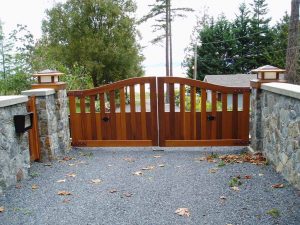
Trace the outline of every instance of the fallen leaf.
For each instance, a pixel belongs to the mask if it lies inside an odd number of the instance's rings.
[[[213,169],[209,169],[209,173],[215,173],[219,170],[216,168],[211,168]]]
[[[116,193],[117,191],[117,189],[112,189],[108,191],[111,193]]]
[[[205,157],[201,157],[199,158],[195,158],[196,161],[206,161],[208,159]]]
[[[4,206],[1,206],[0,209],[0,213],[4,212],[5,210]]]
[[[151,170],[155,169],[155,166],[149,166],[142,168],[142,170]]]
[[[71,192],[65,191],[58,191],[58,193],[56,194],[64,196],[71,195]]]
[[[124,160],[131,163],[136,161],[135,160],[134,158],[125,158],[122,160]]]
[[[280,211],[276,208],[274,208],[266,212],[267,214],[275,218],[280,216]]]
[[[159,155],[154,155],[153,158],[161,158],[163,156]]]
[[[76,174],[75,173],[70,173],[66,175],[69,177],[74,177],[72,178],[76,177]]]
[[[159,167],[165,167],[165,165],[164,164],[160,164]]]
[[[73,163],[67,165],[71,166],[75,166],[75,164]]]
[[[108,167],[112,167],[111,163],[110,165],[109,163]]]
[[[252,176],[250,175],[246,175],[245,174],[244,179],[252,179]]]
[[[69,199],[65,199],[64,198],[63,203],[69,203],[71,201]]]
[[[44,165],[44,166],[48,166],[51,167],[53,165],[51,163],[47,163],[45,164]]]
[[[240,191],[239,187],[234,186],[230,188],[233,190],[236,191]]]
[[[279,184],[275,184],[270,187],[274,188],[283,188],[284,186],[284,184],[278,183]]]
[[[73,158],[66,156],[65,157],[64,156],[62,160],[67,161],[73,160],[71,159]]]
[[[224,196],[220,196],[220,199],[224,200],[228,199]]]
[[[257,174],[260,176],[264,176],[264,174],[262,173]]]
[[[131,197],[132,195],[132,193],[128,192],[126,192],[122,194],[126,197]]]
[[[16,184],[15,188],[17,189],[21,189],[22,187],[20,184]]]
[[[34,184],[33,184],[31,188],[34,190],[35,190],[39,188],[38,185]]]
[[[189,209],[187,208],[178,208],[175,212],[177,215],[185,217],[189,217],[190,215]]]
[[[93,179],[92,178],[91,183],[96,184],[100,184],[102,181],[99,179]]]
[[[133,175],[142,176],[144,174],[140,171],[136,171],[138,172],[134,172]]]
[[[63,183],[67,181],[64,179],[59,180],[55,181],[58,183]]]

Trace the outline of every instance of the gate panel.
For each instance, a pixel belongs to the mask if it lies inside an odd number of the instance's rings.
[[[159,146],[228,146],[249,145],[249,108],[250,88],[230,87],[220,86],[184,78],[168,77],[158,77],[158,84],[159,138]],[[169,104],[165,104],[166,96],[170,100]],[[169,92],[167,96],[167,89]]]
[[[85,146],[89,147],[104,146],[153,146],[157,145],[158,134],[157,129],[157,112],[156,77],[144,77],[142,78],[134,78],[117,82],[112,84],[102,86],[94,89],[79,91],[69,91],[68,94],[70,102],[70,117],[72,141],[72,146]],[[144,90],[149,87],[150,93]],[[139,84],[139,89],[136,88]]]

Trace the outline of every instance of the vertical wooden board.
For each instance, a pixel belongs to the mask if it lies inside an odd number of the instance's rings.
[[[142,134],[141,129],[142,131],[141,120],[141,114],[140,112],[136,112],[135,114],[136,122],[136,140],[142,140]]]
[[[107,139],[106,124],[103,120],[103,119],[105,116],[105,102],[104,93],[100,93],[99,95],[100,101],[100,115],[101,115],[100,123],[102,138],[100,138],[104,140]]]
[[[164,140],[169,140],[171,139],[170,132],[170,128],[169,130],[170,124],[170,112],[164,112],[164,117],[163,115],[164,119]]]
[[[217,125],[217,139],[222,139],[222,112],[218,111],[217,112],[217,119],[216,117]]]
[[[110,118],[109,122],[111,131],[111,139],[113,140],[117,140],[116,123],[116,114],[115,116],[116,111],[115,96],[115,90],[113,90],[109,92],[110,109],[110,113],[109,118]]]
[[[191,138],[191,126],[190,128],[191,122],[191,112],[186,112],[185,118],[186,120],[186,124],[185,122],[186,126],[185,125],[186,129],[186,132],[187,140],[190,140]]]
[[[206,129],[207,123],[206,106],[207,94],[205,89],[201,89],[201,140],[206,140],[207,138],[207,132],[206,134],[207,127]]]
[[[222,139],[229,139],[231,136],[229,132],[228,131],[228,117],[229,119],[228,114],[227,97],[227,94],[223,93],[222,94]]]
[[[131,125],[132,127],[131,122],[131,114],[130,112],[125,114],[126,116],[126,125],[127,123],[126,130],[126,136],[127,134],[126,139],[129,140],[133,140],[134,138],[132,134],[132,130]]]
[[[212,111],[211,115],[214,119],[210,121],[211,125],[211,139],[216,139],[217,137],[217,95],[216,91],[212,91],[211,94],[212,92]]]
[[[237,139],[238,135],[238,94],[234,93],[236,94],[233,94],[233,101],[232,118],[232,133],[233,139]]]
[[[136,116],[135,112],[136,110],[135,101],[135,92],[134,85],[131,85],[130,88],[130,107],[131,123],[131,131],[133,139],[134,141],[136,138],[136,119],[135,114]]]
[[[92,95],[94,96],[90,96],[90,112],[91,118],[90,122],[91,122],[92,133],[91,138],[92,136],[92,140],[96,140],[97,138],[97,131],[96,124],[97,126],[96,119],[96,114],[95,101],[95,97],[97,96]]]
[[[201,138],[201,119],[196,119],[196,140],[200,140]],[[196,118],[201,118],[201,112],[196,112]]]
[[[87,140],[87,131],[86,127],[87,123],[85,113],[86,115],[85,104],[85,96],[81,96],[80,99],[80,106],[81,122],[81,129],[82,127],[81,131],[80,136],[79,138],[83,140]]]
[[[153,136],[152,138],[152,118],[153,120],[151,113],[152,112],[146,112],[146,125],[147,133],[146,131],[147,135],[147,140],[152,140]]]
[[[150,100],[151,108],[152,130],[151,129],[152,137],[152,142],[154,146],[158,145],[158,110],[157,89],[156,82],[157,84],[157,78],[155,77],[151,79],[150,86]]]
[[[164,81],[163,79],[159,77],[158,80],[158,105],[159,123],[159,146],[164,146],[165,144],[164,139],[165,141],[165,132],[166,128],[164,122],[165,124],[165,112],[164,105],[165,107],[164,92]]]
[[[70,116],[70,123],[71,131],[72,143],[77,142],[78,140],[78,135],[76,131],[75,130],[76,124],[75,120],[76,108],[75,96],[69,96],[69,100]]]
[[[33,118],[32,129],[29,130],[29,136],[28,134],[29,141],[30,159],[32,161],[39,161],[40,159],[40,140],[38,126],[38,117],[36,109],[36,100],[35,96],[32,96],[31,98],[30,96],[27,105],[27,111],[33,113]]]
[[[182,120],[180,113],[181,112],[175,112],[175,122],[176,120],[175,125],[175,135],[174,140],[183,140],[182,137],[181,127],[182,123],[181,118]]]
[[[120,123],[121,127],[120,125],[121,133],[121,139],[125,140],[127,139],[126,124],[126,113],[125,94],[124,87],[120,89],[120,114],[121,112],[120,121],[121,119]]]
[[[243,129],[241,139],[242,139],[248,142],[249,140],[249,130],[250,112],[250,92],[244,92],[243,95],[243,112],[242,121],[241,121]]]
[[[142,140],[146,140],[147,138],[146,120],[146,105],[145,90],[145,86],[144,84],[140,84],[140,98],[141,114],[141,132]]]
[[[116,132],[117,140],[125,140],[123,139],[122,138],[121,123],[121,113],[116,112],[115,114],[116,122]]]
[[[101,127],[101,116],[99,112],[96,112],[96,123],[97,137],[96,139],[98,140],[102,140]]]
[[[74,132],[77,134],[75,135],[79,138],[75,141],[77,142],[78,140],[82,140],[82,137],[80,136],[82,129],[82,125],[81,120],[82,122],[82,117],[81,113],[76,113],[74,117],[75,124],[76,124],[74,128]],[[73,143],[73,140],[72,141]]]
[[[191,86],[191,95],[190,93],[191,101],[191,110],[190,108],[191,114],[190,122],[191,124],[190,123],[191,131],[191,140],[195,140],[196,138],[196,87]]]
[[[170,134],[169,138],[172,140],[176,139],[175,138],[175,100],[174,85],[175,84],[171,83],[169,85],[169,100],[170,105],[169,122],[169,134]]]
[[[181,138],[182,140],[186,140],[187,137],[186,132],[186,128],[185,123],[186,125],[185,116],[186,112],[185,111],[185,86],[184,84],[180,84],[180,113],[181,129]]]

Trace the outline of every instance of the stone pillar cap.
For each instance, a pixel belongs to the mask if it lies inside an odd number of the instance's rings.
[[[33,89],[20,92],[23,94],[21,95],[32,96],[46,96],[55,94],[55,90],[54,89],[46,88],[41,88],[37,89]]]
[[[28,97],[23,95],[13,95],[9,96],[0,96],[0,108],[3,107],[5,107],[17,104],[26,102],[28,101]]]

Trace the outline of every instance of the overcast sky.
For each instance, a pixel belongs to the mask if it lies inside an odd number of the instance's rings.
[[[190,42],[190,38],[193,28],[196,23],[196,15],[199,15],[206,5],[209,9],[209,14],[216,17],[223,12],[228,19],[233,19],[238,10],[239,4],[243,2],[249,3],[253,0],[171,0],[174,7],[178,6],[183,7],[191,7],[196,11],[190,14],[186,19],[180,19],[174,22],[172,27],[173,35],[174,73],[176,76],[184,73],[180,65],[184,58],[184,50]],[[23,24],[28,26],[28,28],[33,34],[35,38],[39,38],[41,34],[41,22],[45,15],[45,9],[50,8],[55,2],[59,2],[64,0],[0,0],[0,18],[4,24],[4,31],[7,33],[17,26],[15,24]],[[145,23],[139,27],[143,39],[140,41],[142,46],[144,46],[143,53],[146,59],[143,64],[147,75],[156,75],[154,76],[164,75],[164,48],[159,46],[152,46],[149,42],[154,36],[149,23]],[[272,17],[272,23],[276,22],[283,16],[285,11],[290,12],[290,0],[267,0],[269,7],[269,16]],[[154,0],[136,0],[138,7],[137,16],[140,17],[146,13],[149,9],[148,5],[156,1]]]

